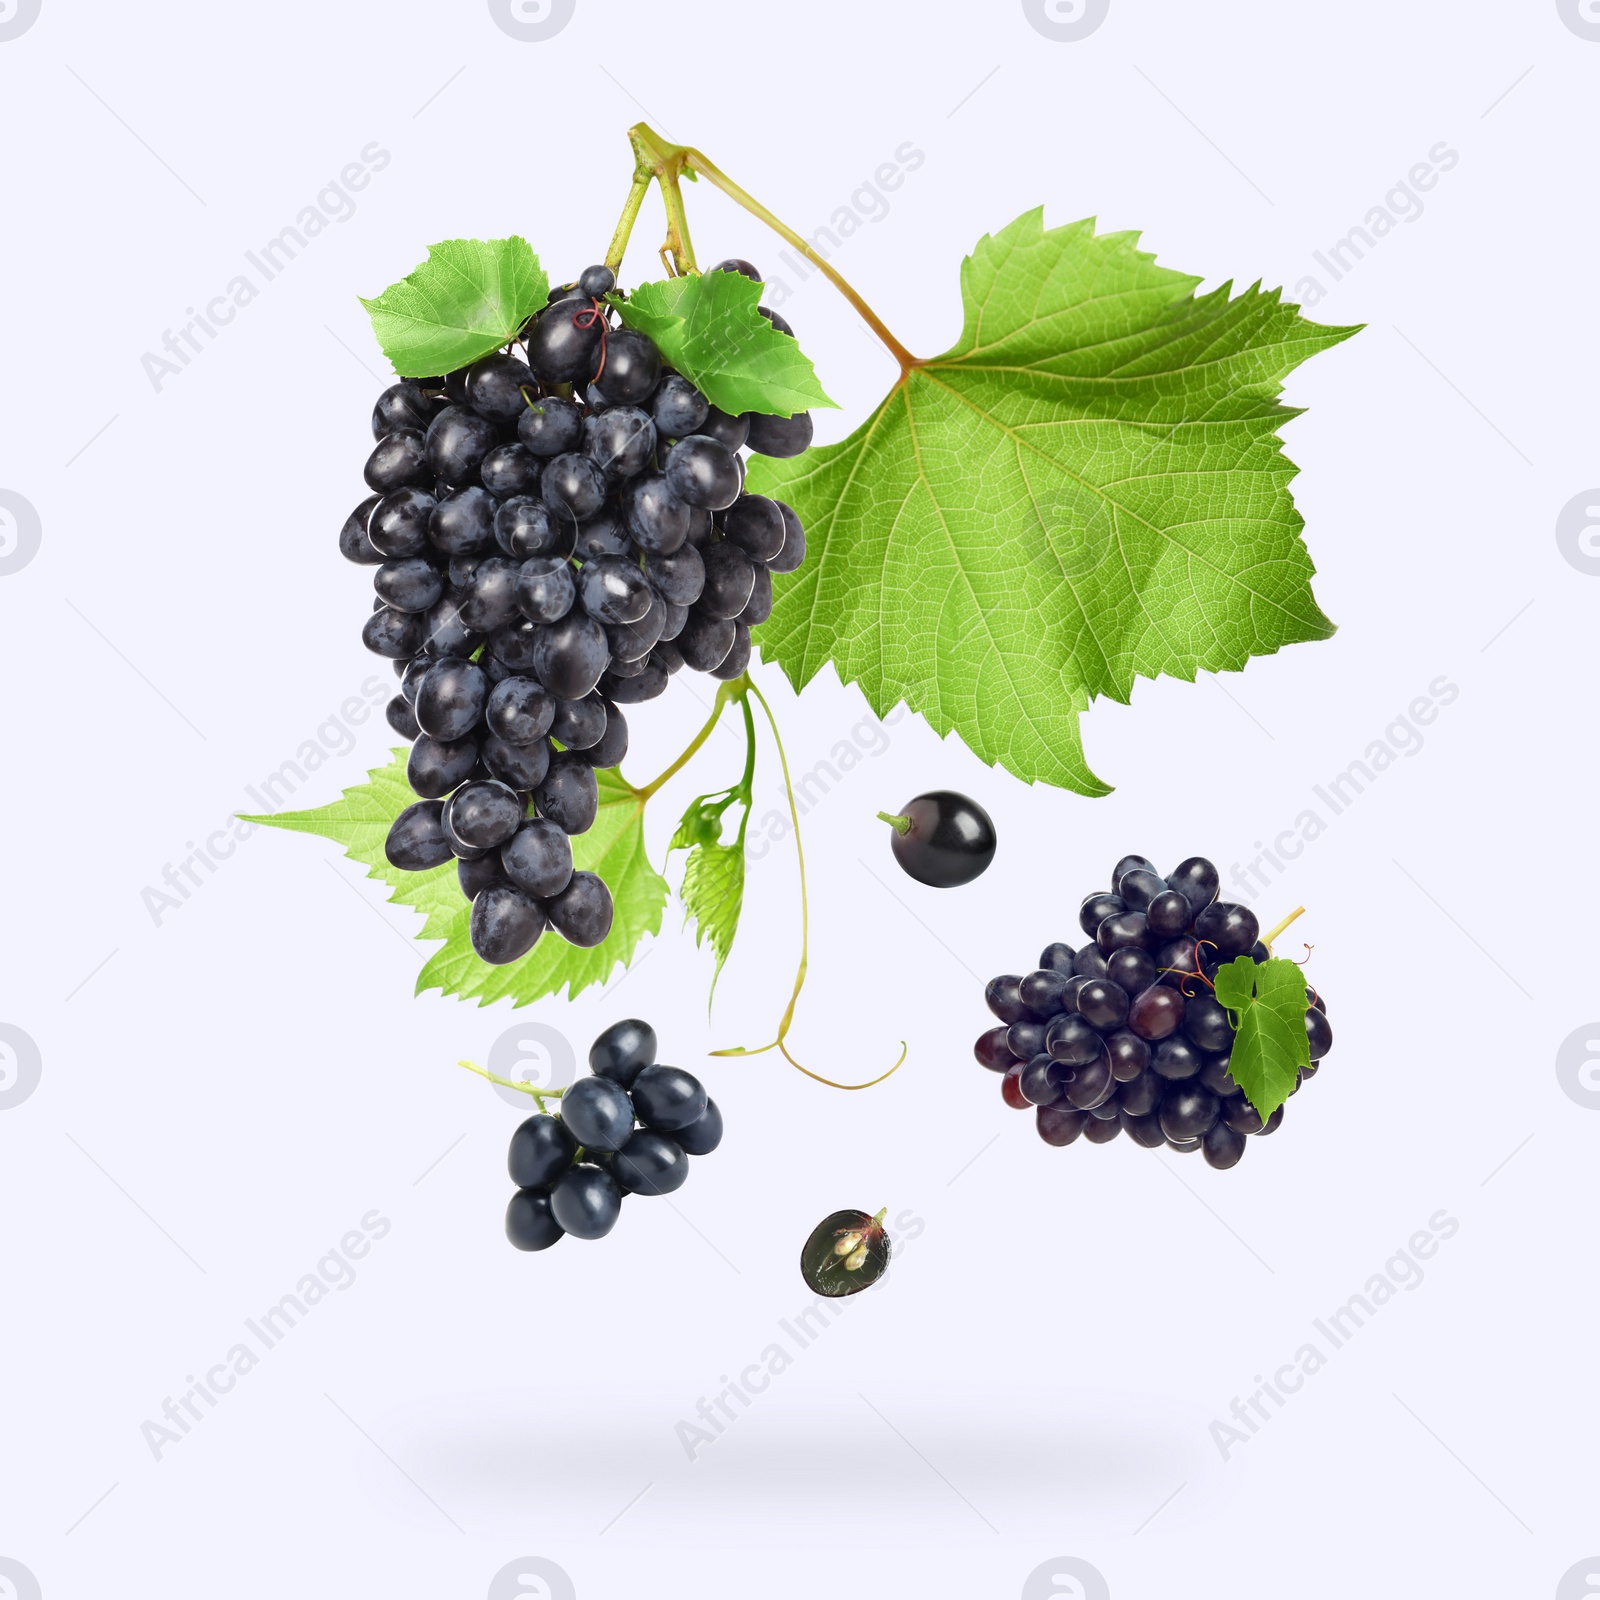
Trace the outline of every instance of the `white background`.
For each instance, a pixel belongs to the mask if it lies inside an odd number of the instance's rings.
[[[1600,53],[1548,3],[1326,7],[1121,0],[1089,39],[1052,43],[1013,5],[660,6],[587,0],[549,42],[512,40],[482,4],[151,8],[46,1],[35,25],[0,46],[6,356],[0,483],[38,508],[42,549],[0,583],[8,860],[1,1020],[37,1042],[43,1081],[0,1119],[0,1551],[54,1600],[93,1595],[479,1596],[519,1557],[557,1562],[578,1596],[1012,1594],[1055,1556],[1091,1563],[1113,1596],[1549,1595],[1596,1549],[1594,1175],[1600,1116],[1560,1090],[1557,1047],[1595,1017],[1592,638],[1600,580],[1561,557],[1556,515],[1596,480],[1593,117]],[[602,255],[629,178],[625,130],[644,110],[810,232],[908,139],[927,160],[834,258],[913,350],[940,351],[959,330],[958,261],[976,238],[1042,201],[1051,222],[1092,215],[1208,281],[1324,282],[1317,318],[1369,328],[1289,378],[1287,445],[1333,637],[1192,685],[1164,679],[1086,717],[1087,751],[1111,798],[1027,788],[906,716],[806,817],[814,945],[794,1046],[830,1076],[870,1077],[908,1040],[904,1070],[870,1093],[841,1096],[771,1061],[706,1063],[708,1048],[769,1037],[797,948],[792,855],[755,863],[744,927],[708,1022],[709,966],[674,910],[621,985],[513,1014],[413,993],[415,920],[326,842],[263,830],[156,927],[140,895],[378,672],[358,640],[369,580],[334,551],[359,481],[381,361],[357,301],[407,272],[436,238],[524,233],[560,277]],[[1297,904],[1338,1038],[1326,1068],[1231,1174],[1128,1144],[1047,1149],[971,1058],[987,975],[1027,969],[1123,852],[1247,862],[1443,675],[1457,699],[1256,901],[1265,923]],[[610,1238],[523,1257],[501,1235],[512,1107],[452,1064],[532,1015],[577,1048],[621,1014],[653,1019],[667,1058],[706,1072],[730,1131],[673,1201],[631,1200]],[[835,1207],[913,1216],[900,1264],[691,1462],[674,1431],[808,1301],[794,1263],[805,1232]],[[158,394],[139,362],[373,140],[393,159],[334,224]],[[393,1227],[330,1297],[157,1462],[140,1429],[375,1208]],[[1460,1230],[1290,1402],[1224,1462],[1209,1429],[1443,1209]],[[976,795],[997,819],[1001,853],[975,886],[941,894],[898,874],[874,811],[945,785]],[[784,307],[842,410],[819,417],[819,439],[842,437],[892,381],[893,364],[819,277]],[[1460,162],[1340,283],[1314,263],[1442,140]],[[808,770],[867,715],[859,692],[825,676],[797,699],[765,668],[796,767]],[[704,681],[634,712],[630,777],[658,771],[700,722]],[[699,258],[739,252],[776,271],[773,239],[703,184],[689,194]],[[296,798],[319,804],[387,758],[388,729],[374,715]],[[680,805],[737,775],[736,741],[719,737],[648,821],[658,862]],[[661,212],[651,198],[623,275],[652,277]],[[496,1594],[565,1593],[511,1575]],[[1028,1594],[1095,1592],[1042,1576]]]

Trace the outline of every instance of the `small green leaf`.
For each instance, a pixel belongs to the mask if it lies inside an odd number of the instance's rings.
[[[712,990],[731,949],[741,913],[745,881],[744,841],[742,835],[733,845],[697,844],[689,853],[679,894],[686,910],[686,922],[692,918],[696,926],[696,946],[708,939],[716,958]]]
[[[1303,973],[1294,962],[1277,957],[1258,964],[1246,954],[1219,968],[1215,976],[1215,999],[1230,1012],[1236,1031],[1228,1069],[1264,1122],[1287,1099],[1295,1084],[1298,1069],[1311,1063],[1305,1021],[1308,1003]]]
[[[522,960],[501,967],[484,963],[470,947],[470,905],[462,895],[454,863],[417,874],[393,868],[384,855],[384,843],[394,818],[417,799],[405,779],[407,751],[397,750],[390,766],[370,772],[368,783],[347,789],[340,800],[314,810],[250,817],[245,820],[331,838],[393,890],[390,900],[419,909],[426,919],[416,938],[445,941],[429,958],[417,979],[417,994],[434,988],[484,1004],[509,997],[517,1007],[567,988],[570,999],[589,986],[606,983],[617,964],[629,965],[643,936],[658,934],[669,885],[650,865],[643,837],[644,800],[614,769],[597,772],[600,805],[594,826],[572,841],[575,866],[601,874],[612,893],[615,911],[612,933],[594,949],[572,947],[551,930]]]
[[[545,306],[549,283],[537,257],[525,239],[514,236],[499,240],[449,240],[430,246],[427,261],[372,300],[364,300],[378,342],[401,377],[438,376],[460,368],[509,342],[530,316]]]
[[[703,845],[713,845],[721,842],[721,820],[724,812],[733,802],[733,795],[729,794],[699,796],[692,802],[681,819],[668,847],[669,856],[673,851]]]
[[[624,324],[650,336],[668,364],[692,381],[719,409],[736,415],[748,411],[785,416],[835,404],[822,389],[811,364],[793,337],[780,333],[757,310],[762,286],[735,272],[713,272],[641,284],[626,298],[610,297]]]
[[[1137,679],[1242,669],[1251,657],[1333,633],[1311,592],[1314,568],[1288,486],[1297,469],[1283,454],[1277,431],[1298,414],[1278,401],[1284,376],[1357,330],[1316,325],[1259,283],[1233,297],[1230,284],[1196,297],[1197,278],[1159,266],[1130,233],[1096,234],[1092,220],[1047,230],[1037,210],[980,241],[960,271],[966,323],[955,347],[906,371],[874,414],[846,440],[788,460],[752,459],[749,488],[791,503],[808,531],[809,556],[798,573],[779,581],[772,617],[755,632],[764,659],[779,664],[798,691],[830,662],[844,682],[857,681],[880,717],[903,700],[941,735],[955,730],[983,761],[1091,796],[1109,792],[1085,759],[1079,719],[1096,695],[1127,704]]]

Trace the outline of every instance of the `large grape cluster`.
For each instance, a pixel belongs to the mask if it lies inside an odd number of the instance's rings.
[[[525,1120],[513,1134],[508,1155],[509,1174],[517,1187],[506,1212],[506,1234],[515,1247],[532,1252],[550,1247],[565,1234],[584,1239],[602,1238],[616,1224],[624,1194],[666,1195],[686,1182],[690,1157],[708,1154],[721,1143],[722,1115],[698,1079],[682,1069],[656,1063],[657,1036],[648,1023],[629,1018],[610,1027],[595,1039],[589,1057],[592,1073],[563,1091],[559,1115],[538,1114]]]
[[[1229,1169],[1241,1159],[1249,1135],[1273,1134],[1283,1121],[1281,1104],[1264,1123],[1229,1071],[1235,1029],[1211,988],[1218,967],[1247,953],[1257,964],[1268,959],[1256,916],[1246,907],[1218,900],[1219,876],[1211,861],[1193,856],[1163,878],[1145,857],[1129,855],[1115,865],[1112,892],[1091,893],[1080,907],[1079,924],[1092,941],[1078,949],[1055,942],[1042,951],[1038,969],[1025,976],[1002,975],[986,985],[986,1002],[1001,1024],[980,1035],[974,1050],[981,1065],[1000,1074],[1003,1098],[1016,1109],[1035,1108],[1037,1132],[1049,1145],[1068,1145],[1080,1136],[1101,1145],[1125,1132],[1139,1146],[1201,1152],[1212,1167]],[[1312,1065],[1301,1069],[1294,1088],[1313,1075],[1333,1041],[1322,997],[1308,988],[1305,1023]]]
[[[497,965],[522,958],[549,927],[576,946],[598,945],[612,927],[613,898],[599,875],[574,869],[570,839],[590,828],[598,812],[597,771],[620,763],[629,742],[622,706],[655,698],[682,666],[731,681],[748,666],[751,628],[771,613],[773,574],[796,571],[805,555],[804,529],[790,506],[745,491],[743,448],[779,458],[802,454],[813,435],[810,416],[727,415],[664,361],[648,336],[614,324],[612,271],[597,265],[561,288],[508,346],[444,377],[398,381],[380,395],[371,422],[377,442],[364,470],[371,494],[348,517],[339,539],[345,557],[374,568],[375,606],[362,631],[368,648],[393,661],[401,689],[387,707],[390,726],[413,743],[406,775],[418,799],[395,820],[385,847],[392,866],[416,872],[457,860],[475,952]],[[762,308],[779,333],[793,336],[785,321]],[[759,277],[744,261],[720,266]]]

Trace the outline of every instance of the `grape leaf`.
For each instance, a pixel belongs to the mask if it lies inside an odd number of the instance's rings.
[[[764,660],[777,661],[798,690],[831,660],[843,681],[857,681],[879,716],[903,699],[941,734],[955,730],[984,761],[1092,796],[1110,792],[1087,766],[1078,719],[1095,695],[1127,703],[1136,678],[1242,669],[1249,657],[1334,631],[1311,595],[1312,564],[1288,487],[1294,473],[1275,431],[1299,413],[1276,399],[1289,370],[1359,330],[1313,324],[1258,284],[1230,299],[1231,284],[1196,297],[1199,279],[1158,266],[1129,233],[1096,235],[1092,219],[1047,231],[1037,210],[980,241],[962,267],[964,331],[948,353],[907,369],[875,413],[845,441],[789,460],[752,459],[749,488],[790,502],[808,528],[809,557],[797,575],[780,581],[774,611],[756,633]]]
[[[708,940],[715,957],[712,992],[734,941],[742,909],[745,880],[744,840],[742,834],[732,845],[701,843],[690,849],[679,894],[685,908],[686,919],[695,921],[697,947]]]
[[[417,979],[416,993],[436,989],[484,1004],[509,997],[517,1007],[567,988],[570,999],[589,986],[606,982],[617,964],[629,965],[643,936],[658,934],[669,885],[650,865],[643,838],[644,799],[614,769],[597,772],[600,804],[592,829],[572,841],[575,866],[601,874],[611,891],[616,911],[612,931],[599,946],[585,951],[548,931],[526,958],[503,966],[488,965],[473,952],[469,935],[470,905],[462,896],[454,863],[416,874],[392,867],[384,855],[384,842],[394,818],[416,798],[405,778],[407,751],[398,749],[390,766],[370,771],[368,783],[347,789],[340,800],[314,810],[250,817],[245,820],[331,838],[393,890],[390,900],[422,911],[425,921],[416,938],[445,941],[428,959]]]
[[[458,369],[508,343],[531,315],[546,305],[548,278],[526,240],[514,236],[499,240],[449,240],[430,246],[427,259],[405,278],[385,289],[377,298],[362,301],[371,319],[375,336],[397,374],[403,377],[437,376]]]
[[[1277,957],[1258,964],[1246,954],[1219,968],[1214,979],[1216,1000],[1229,1011],[1236,1031],[1228,1069],[1264,1121],[1272,1115],[1294,1089],[1298,1069],[1310,1064],[1309,1041],[1304,1021],[1309,1004],[1302,970],[1293,962]]]
[[[610,297],[624,324],[650,336],[668,364],[692,381],[718,408],[735,415],[748,411],[787,416],[816,407],[833,407],[796,339],[776,329],[757,309],[763,286],[735,272],[712,272],[641,284],[626,298]]]

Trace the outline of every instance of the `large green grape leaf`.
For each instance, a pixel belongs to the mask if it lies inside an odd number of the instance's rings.
[[[713,404],[734,415],[749,411],[786,416],[817,407],[833,407],[796,339],[780,332],[757,311],[762,286],[738,273],[720,271],[640,284],[627,298],[611,297],[624,324],[646,334],[656,343],[667,363],[695,383]]]
[[[503,966],[488,965],[473,952],[469,936],[470,904],[462,897],[453,863],[419,874],[391,867],[384,854],[384,842],[394,818],[417,799],[405,779],[407,751],[398,749],[390,766],[370,772],[368,782],[346,790],[341,799],[319,809],[248,817],[252,822],[329,837],[392,889],[390,900],[416,908],[425,918],[416,938],[445,941],[428,959],[416,981],[417,994],[434,988],[484,1004],[509,997],[517,1007],[567,988],[570,999],[589,986],[605,983],[618,964],[629,965],[643,936],[658,934],[669,887],[648,861],[642,829],[644,798],[613,769],[597,772],[600,806],[592,829],[572,841],[575,866],[601,874],[612,893],[616,914],[609,937],[594,949],[578,949],[548,931],[526,958]]]
[[[1229,1010],[1236,1030],[1228,1070],[1264,1121],[1285,1101],[1294,1088],[1298,1069],[1310,1064],[1309,1042],[1305,1021],[1308,1004],[1304,976],[1295,962],[1277,957],[1258,964],[1246,954],[1219,968],[1214,977],[1216,1000]]]
[[[880,716],[902,699],[942,734],[955,730],[980,757],[1017,773],[1093,795],[1110,792],[1087,766],[1078,719],[1095,695],[1128,702],[1135,678],[1241,669],[1250,657],[1334,631],[1311,595],[1312,566],[1288,486],[1297,469],[1283,454],[1276,430],[1299,413],[1277,402],[1283,377],[1302,361],[1359,330],[1315,325],[1259,284],[1231,298],[1231,284],[1197,297],[1199,279],[1158,266],[1130,233],[1096,235],[1091,219],[1047,231],[1037,210],[980,241],[961,268],[964,330],[951,351],[911,366],[872,416],[845,441],[790,460],[753,459],[749,487],[792,503],[808,529],[808,558],[798,574],[779,581],[777,603],[756,641],[799,689],[831,660],[842,680],[857,681]]]
[[[547,304],[548,278],[527,241],[515,235],[502,240],[449,240],[430,246],[427,259],[406,277],[370,300],[363,300],[381,348],[401,377],[437,376],[458,369],[508,343],[530,316]]]

